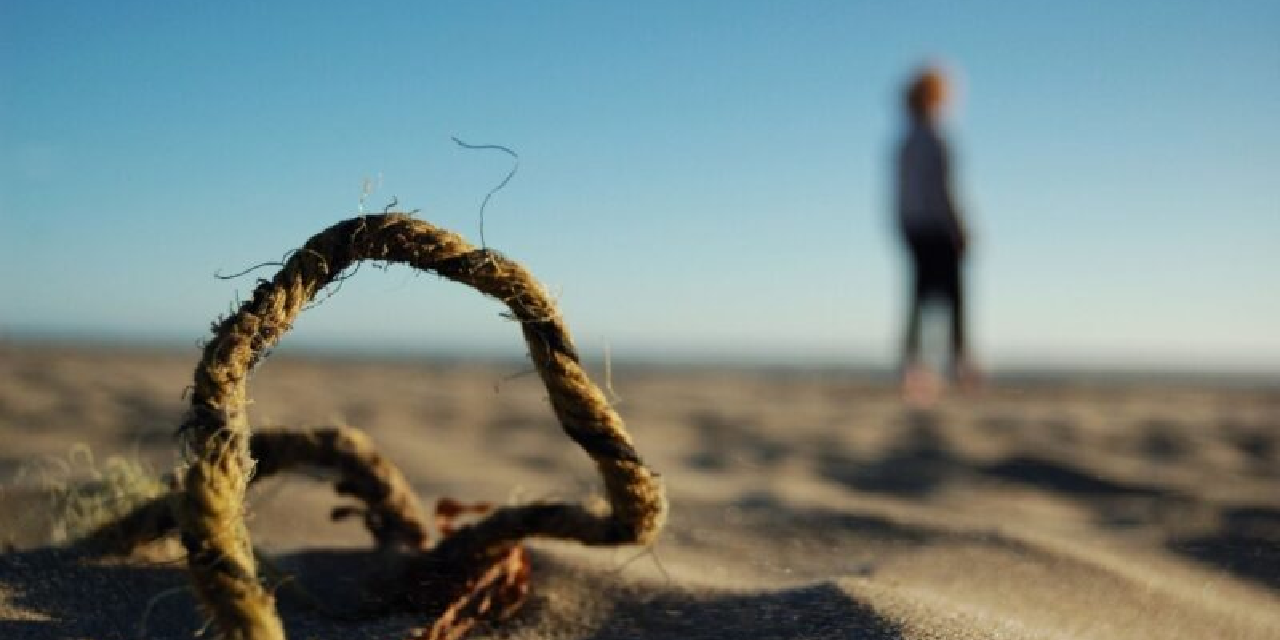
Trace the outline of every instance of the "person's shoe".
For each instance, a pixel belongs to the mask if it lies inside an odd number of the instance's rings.
[[[930,369],[918,364],[907,366],[903,372],[900,384],[900,390],[904,401],[909,405],[916,408],[930,408],[936,404],[942,391],[942,384],[938,377]]]
[[[962,394],[975,394],[980,392],[986,387],[986,377],[970,360],[962,359],[952,366],[952,378],[955,385]]]

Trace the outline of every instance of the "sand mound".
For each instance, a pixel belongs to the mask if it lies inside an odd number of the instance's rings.
[[[561,543],[533,544],[534,592],[517,620],[474,637],[591,639],[634,638],[1280,638],[1280,395],[1274,388],[1137,382],[1087,384],[1062,381],[999,385],[982,399],[949,401],[929,413],[903,409],[888,388],[845,375],[714,371],[622,371],[612,381],[625,399],[620,408],[654,467],[663,472],[673,502],[669,526],[653,552],[581,548]],[[202,626],[173,544],[130,559],[87,560],[46,545],[56,524],[38,487],[12,482],[21,466],[82,441],[98,453],[122,452],[163,471],[172,462],[169,434],[183,412],[178,396],[190,366],[189,354],[65,350],[0,346],[0,523],[15,547],[0,556],[0,638],[186,638]],[[565,445],[535,380],[506,379],[518,366],[417,366],[405,363],[312,361],[276,356],[255,380],[255,414],[263,423],[359,425],[401,466],[424,501],[445,495],[500,503],[550,497],[584,498],[595,490],[590,460]],[[290,638],[404,638],[424,621],[406,615],[347,623],[334,619],[378,562],[359,523],[329,523],[326,513],[340,501],[323,483],[266,480],[251,493],[253,535],[280,572],[291,574],[312,600],[284,586],[278,593]]]

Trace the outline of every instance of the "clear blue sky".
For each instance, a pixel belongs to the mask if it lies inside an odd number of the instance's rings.
[[[926,57],[944,58],[963,72],[964,100],[949,123],[963,201],[978,236],[971,270],[974,337],[984,361],[999,364],[1150,364],[1197,368],[1280,369],[1280,3],[1274,2],[320,2],[0,1],[0,321],[0,335],[50,333],[191,343],[266,271],[231,282],[211,276],[277,257],[326,225],[356,212],[363,178],[383,176],[366,206],[377,211],[392,195],[430,220],[476,237],[478,203],[510,166],[503,154],[460,150],[449,139],[508,145],[522,155],[520,173],[489,205],[488,243],[530,266],[558,295],[584,352],[715,355],[893,362],[902,310],[900,257],[887,221],[890,152],[901,127],[897,98],[901,80]],[[434,277],[366,269],[337,296],[305,315],[285,341],[296,345],[519,350],[519,337],[493,303]]]

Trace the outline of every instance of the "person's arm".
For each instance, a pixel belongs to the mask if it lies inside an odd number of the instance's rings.
[[[939,172],[942,182],[942,196],[949,221],[950,231],[958,251],[963,254],[967,248],[969,239],[968,232],[963,215],[957,205],[953,194],[949,151],[945,143],[939,138],[937,148],[937,159]]]
[[[893,169],[893,204],[891,214],[892,227],[899,235],[906,237],[906,218],[905,209],[907,205],[908,197],[906,190],[908,188],[907,181],[908,168],[907,141],[900,142],[895,151]]]

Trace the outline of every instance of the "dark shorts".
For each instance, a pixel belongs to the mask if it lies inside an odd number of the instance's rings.
[[[953,300],[960,295],[960,273],[962,256],[957,243],[951,236],[943,234],[908,234],[905,239],[914,267],[916,294],[925,296],[938,295]]]

